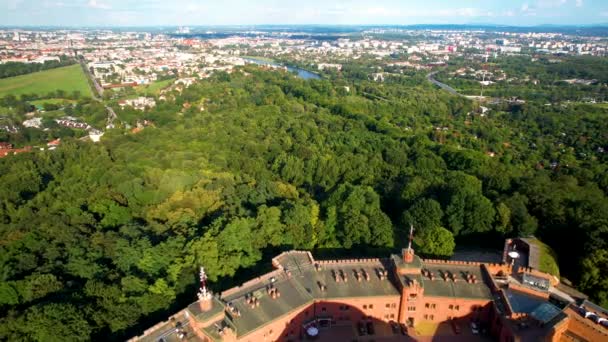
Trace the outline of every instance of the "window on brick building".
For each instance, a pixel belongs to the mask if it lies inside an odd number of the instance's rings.
[[[391,308],[396,308],[396,303],[392,303],[391,306]]]
[[[450,311],[451,310],[455,307],[451,304],[449,306]]]
[[[367,309],[367,305],[363,305],[363,309]]]
[[[429,317],[431,321],[434,320],[434,315],[430,315],[430,317]]]
[[[436,308],[436,304],[431,304],[431,308],[434,309]]]
[[[390,318],[393,319],[395,318],[395,314],[390,314]]]
[[[370,309],[373,309],[373,304],[371,304],[367,307]]]
[[[390,303],[388,303],[384,306],[387,308],[390,308]]]
[[[408,309],[408,311],[416,311],[416,307],[414,306],[409,306]]]
[[[426,309],[430,308],[430,304],[428,303],[426,303],[425,306],[425,308],[428,308]]]
[[[323,311],[321,312],[323,312],[327,311],[326,310],[325,306],[324,308],[323,306],[321,310]]]
[[[459,310],[459,305],[456,305],[455,308],[455,310]]]
[[[425,321],[426,320],[428,319],[428,315],[426,313],[424,316]]]

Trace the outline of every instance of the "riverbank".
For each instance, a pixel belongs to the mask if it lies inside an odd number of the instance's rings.
[[[303,69],[296,67],[286,66],[278,63],[268,58],[248,57],[244,56],[243,59],[248,62],[260,65],[264,65],[268,66],[286,68],[288,72],[293,72],[297,73],[297,76],[301,78],[306,80],[313,79],[321,79],[321,76],[319,74]]]

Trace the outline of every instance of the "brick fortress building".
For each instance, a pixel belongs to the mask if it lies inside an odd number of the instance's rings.
[[[385,259],[314,260],[310,252],[296,251],[285,252],[273,259],[274,271],[214,296],[207,288],[205,274],[201,271],[201,287],[198,301],[136,337],[131,341],[306,341],[310,340],[411,341],[417,339],[404,333],[424,322],[445,323],[455,330],[471,330],[472,321],[482,334],[499,341],[608,341],[607,314],[605,310],[588,302],[576,303],[568,294],[553,290],[558,281],[551,276],[524,266],[517,266],[515,258],[508,257],[514,246],[526,243],[519,240],[507,240],[502,263],[426,260],[415,255],[411,247]],[[369,336],[375,331],[389,331],[381,336]],[[357,331],[365,329],[365,336],[358,336]]]

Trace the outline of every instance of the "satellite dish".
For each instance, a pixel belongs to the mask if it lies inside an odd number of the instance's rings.
[[[514,259],[519,258],[519,253],[515,251],[512,251],[508,253],[508,256]]]
[[[312,326],[307,329],[307,333],[310,337],[314,337],[318,335],[319,334],[319,330],[316,327]]]

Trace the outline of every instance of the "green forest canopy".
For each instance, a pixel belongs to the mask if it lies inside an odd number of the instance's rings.
[[[455,240],[469,243],[479,238],[500,246],[504,237],[536,235],[558,251],[567,251],[569,255],[558,255],[563,272],[601,304],[608,305],[606,261],[608,222],[608,177],[606,155],[597,152],[607,138],[606,110],[585,106],[568,109],[531,104],[497,110],[487,118],[466,115],[475,108],[472,102],[436,90],[418,74],[406,79],[389,78],[383,85],[350,77],[348,65],[337,79],[305,81],[288,74],[264,71],[248,65],[247,73],[219,74],[185,90],[139,116],[156,124],[135,135],[116,130],[107,132],[101,145],[66,139],[57,151],[27,153],[0,160],[0,266],[1,340],[55,340],[126,339],[194,299],[197,266],[204,265],[213,284],[225,284],[240,277],[236,271],[261,265],[277,251],[295,248],[366,253],[385,252],[405,245],[406,227],[416,225],[416,250],[424,255],[444,257],[452,254]],[[193,106],[184,110],[184,103],[198,103],[205,98],[205,111]]]

